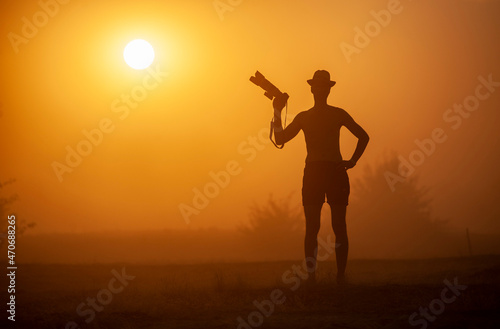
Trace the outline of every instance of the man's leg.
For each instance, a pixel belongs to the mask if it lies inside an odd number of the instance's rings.
[[[344,283],[345,275],[345,271],[347,263],[348,253],[348,240],[346,224],[346,205],[338,204],[331,204],[332,225],[334,233],[336,237],[336,246],[335,253],[336,251],[337,273],[337,280],[340,284]]]
[[[304,205],[304,209],[306,220],[306,229],[304,246],[305,252],[305,257],[307,266],[313,270],[309,274],[308,282],[315,283],[315,279],[316,261],[318,245],[317,237],[320,227],[320,221],[322,204],[313,205]]]

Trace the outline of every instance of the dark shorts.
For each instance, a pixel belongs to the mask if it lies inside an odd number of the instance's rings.
[[[337,163],[329,162],[312,162],[306,163],[304,171],[302,193],[302,201],[303,205],[312,205],[323,204],[325,201],[325,196],[328,203],[331,204],[335,204],[348,205],[348,199],[350,192],[350,187],[348,175],[344,167],[336,168]]]

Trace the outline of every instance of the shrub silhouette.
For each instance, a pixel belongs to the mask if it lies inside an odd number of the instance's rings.
[[[17,194],[13,194],[5,198],[4,196],[0,197],[0,216],[1,220],[0,229],[0,250],[3,250],[3,246],[7,244],[8,230],[8,225],[7,217],[11,214],[8,211],[11,204],[15,202],[18,198]],[[26,221],[20,220],[16,218],[16,222],[15,226],[16,230],[16,237],[23,234],[27,230],[35,226],[34,222],[27,223]],[[4,182],[0,182],[0,192],[6,186],[11,184],[15,182],[14,178]]]
[[[305,222],[302,207],[291,207],[290,204],[291,199],[290,195],[284,199],[275,200],[271,194],[268,200],[264,205],[255,204],[250,207],[248,224],[241,225],[238,229],[250,251],[256,252],[260,258],[267,260],[292,259],[298,259],[302,256]]]
[[[353,194],[351,198],[352,202],[348,209],[348,229],[354,233],[353,237],[367,249],[362,252],[368,256],[383,257],[416,257],[431,256],[437,246],[435,242],[450,237],[445,229],[444,222],[433,218],[431,214],[431,199],[429,195],[429,188],[418,186],[418,175],[409,176],[404,182],[396,183],[394,193],[391,190],[385,176],[388,171],[398,175],[399,161],[395,154],[388,156],[374,168],[367,166],[361,178],[353,182],[352,187]]]

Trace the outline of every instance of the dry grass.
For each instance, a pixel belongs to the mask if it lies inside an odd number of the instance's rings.
[[[497,281],[500,273],[500,256],[410,261],[352,260],[349,265],[350,285],[344,288],[336,286],[333,279],[334,263],[322,263],[319,269],[319,284],[314,290],[305,290],[303,283],[297,291],[291,291],[291,284],[281,281],[282,274],[298,262],[146,266],[121,264],[105,265],[19,265],[16,328],[65,328],[67,321],[75,321],[83,328],[238,328],[237,317],[246,318],[257,310],[253,302],[267,300],[274,289],[280,289],[286,297],[285,304],[275,306],[272,314],[264,319],[262,328],[417,328],[410,326],[407,318],[421,306],[427,307],[432,300],[439,297],[444,285],[443,280],[458,277],[458,282],[469,286],[428,328],[496,328],[500,323],[496,316],[500,308],[500,286]],[[124,266],[127,273],[136,277],[122,292],[114,295],[111,303],[87,325],[75,308],[89,297],[95,297],[100,290],[107,287],[113,269],[120,271]]]

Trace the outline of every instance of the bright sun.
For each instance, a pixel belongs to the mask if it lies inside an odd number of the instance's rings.
[[[137,70],[145,69],[151,65],[154,59],[155,55],[153,47],[146,41],[141,39],[137,39],[128,43],[124,50],[123,55],[126,63],[131,67]]]

